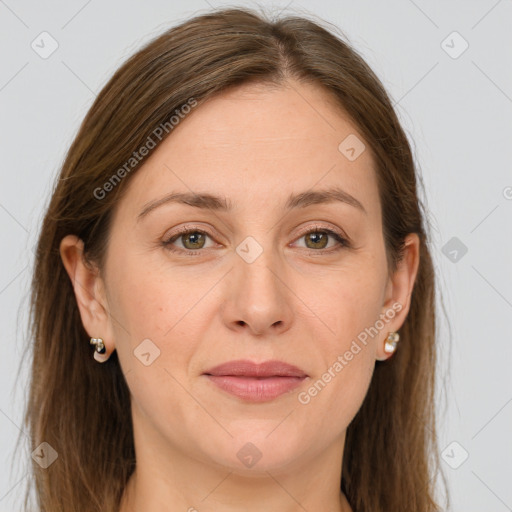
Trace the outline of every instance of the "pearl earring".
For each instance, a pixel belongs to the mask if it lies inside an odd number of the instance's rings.
[[[102,363],[106,362],[109,358],[111,356],[106,354],[106,349],[102,338],[91,338],[90,340],[90,344],[95,345],[94,358],[97,362]]]
[[[97,353],[102,354],[106,353],[106,349],[102,339],[101,338],[97,338],[91,337],[90,342],[91,345],[95,345],[95,349]]]
[[[384,351],[385,352],[389,354],[393,354],[395,352],[399,338],[400,337],[398,332],[390,332],[385,342]]]

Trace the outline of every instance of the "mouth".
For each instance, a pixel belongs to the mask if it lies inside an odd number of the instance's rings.
[[[300,378],[309,376],[304,371],[297,367],[282,361],[272,360],[261,363],[256,363],[249,360],[234,360],[216,366],[206,371],[204,374],[214,376],[230,376],[258,378],[281,377],[296,377]]]
[[[297,367],[281,361],[268,361],[260,364],[247,360],[237,360],[219,365],[203,373],[212,383],[222,390],[243,400],[253,402],[264,402],[272,400],[284,394],[292,391],[302,383],[308,376],[304,371]]]

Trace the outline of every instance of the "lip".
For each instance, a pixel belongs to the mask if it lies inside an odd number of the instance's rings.
[[[279,360],[271,360],[260,363],[256,363],[249,360],[233,360],[214,367],[203,373],[208,375],[219,376],[232,376],[255,377],[305,377],[308,375],[302,370],[295,366]]]
[[[273,360],[257,364],[249,360],[235,360],[213,367],[202,374],[221,389],[244,400],[254,402],[262,402],[272,400],[298,387],[308,376],[304,371],[297,367],[281,361]]]

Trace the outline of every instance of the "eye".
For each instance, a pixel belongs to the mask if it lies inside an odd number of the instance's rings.
[[[326,250],[329,252],[333,247],[327,248],[328,243],[330,238],[334,239],[338,244],[337,248],[336,245],[333,250],[336,251],[345,247],[349,247],[350,245],[347,239],[346,239],[339,233],[330,229],[318,227],[314,227],[313,229],[310,228],[307,232],[303,233],[298,240],[304,238],[306,246],[305,249],[313,249],[313,252],[320,252]]]
[[[195,256],[200,254],[201,250],[205,248],[207,238],[212,238],[210,234],[202,230],[190,228],[184,228],[167,240],[162,242],[162,245],[168,250],[172,252]],[[339,233],[330,229],[315,226],[302,234],[297,240],[304,238],[306,243],[305,249],[309,249],[313,252],[333,252],[350,246],[349,241]],[[333,247],[327,248],[330,237],[339,243]],[[177,241],[181,242],[182,247],[175,247]]]
[[[162,243],[166,248],[172,252],[184,252],[188,254],[192,254],[205,247],[206,237],[211,238],[207,232],[196,229],[183,229],[177,234]],[[182,248],[175,248],[174,245],[179,239],[182,243]]]

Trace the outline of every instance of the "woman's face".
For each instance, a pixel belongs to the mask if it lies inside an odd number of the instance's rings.
[[[192,111],[147,159],[131,180],[114,214],[106,262],[96,297],[111,315],[93,315],[84,322],[90,335],[103,337],[109,353],[116,348],[132,397],[134,427],[139,446],[164,462],[177,454],[242,472],[298,467],[334,446],[342,451],[345,431],[361,405],[369,386],[376,359],[384,359],[383,345],[388,332],[399,329],[407,313],[417,260],[392,277],[388,275],[374,159],[355,126],[335,108],[329,96],[316,86],[291,82],[288,88],[271,89],[260,86],[245,86],[223,93]],[[280,361],[297,367],[305,377],[283,377],[280,370],[272,370],[273,378],[215,377],[206,375],[213,367],[233,360]],[[174,201],[162,201],[171,194],[183,194]]]

